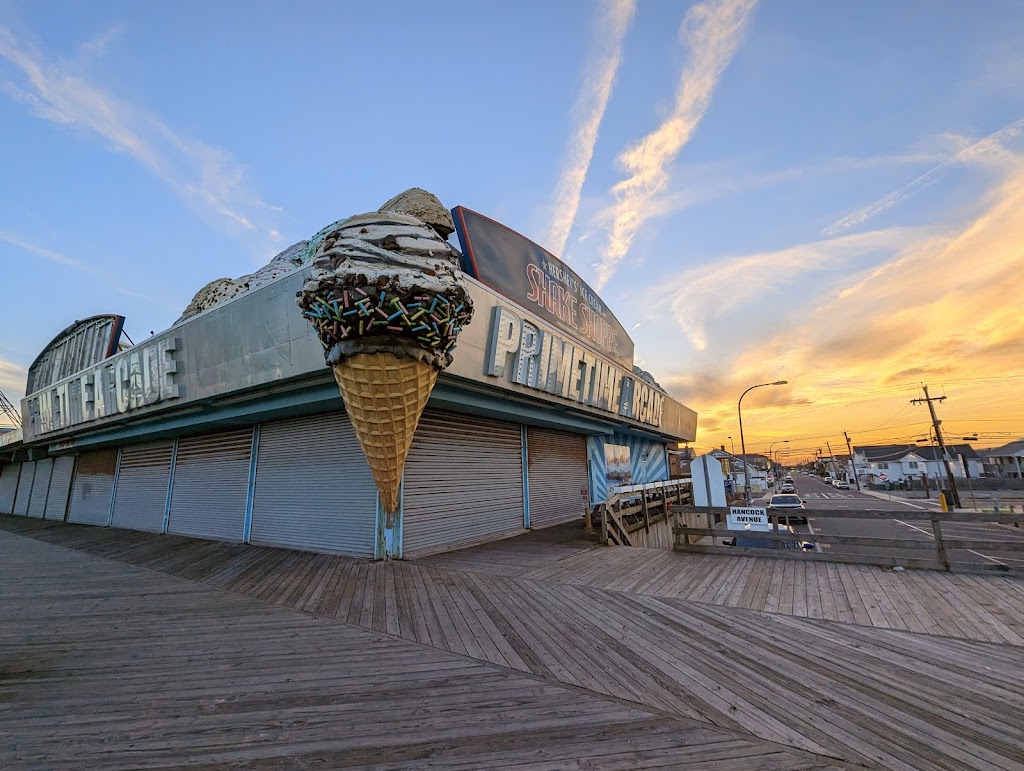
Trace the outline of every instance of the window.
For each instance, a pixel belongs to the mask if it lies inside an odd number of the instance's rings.
[[[878,468],[881,470],[887,470],[888,468],[888,463],[886,462],[882,462],[878,463]]]
[[[908,463],[910,469],[918,469],[919,467],[919,463],[915,461],[912,461]]]

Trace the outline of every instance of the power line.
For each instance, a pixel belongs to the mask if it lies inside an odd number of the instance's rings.
[[[19,427],[22,425],[20,413],[9,400],[1,389],[0,391],[0,411],[14,426]]]

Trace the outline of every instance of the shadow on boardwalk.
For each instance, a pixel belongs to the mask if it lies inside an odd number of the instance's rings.
[[[795,617],[797,575],[777,575],[773,562],[594,547],[570,531],[542,533],[411,563],[377,564],[339,557],[8,518],[0,518],[4,579],[0,600],[13,612],[4,628],[4,689],[14,694],[0,699],[0,739],[26,766],[85,758],[122,766],[194,762],[348,766],[555,768],[586,768],[802,768],[863,766],[881,768],[1017,768],[1023,755],[1024,673],[1020,653],[1022,586],[1006,579],[916,573],[896,594],[880,574],[801,574],[804,616],[816,609],[846,623]],[[914,632],[883,629],[908,611],[922,627]],[[768,600],[787,586],[791,601]],[[912,604],[923,586],[935,595]],[[954,621],[936,597],[962,615]],[[970,602],[979,624],[966,621]]]

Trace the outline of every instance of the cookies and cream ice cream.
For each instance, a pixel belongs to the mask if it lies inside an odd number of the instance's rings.
[[[308,246],[313,271],[296,298],[299,306],[316,329],[340,389],[354,427],[375,478],[385,512],[398,509],[398,491],[405,460],[415,429],[440,370],[449,365],[459,332],[472,318],[473,306],[464,286],[457,253],[444,239],[453,228],[450,213],[430,194],[415,188],[389,201],[382,210],[341,220],[316,234]]]

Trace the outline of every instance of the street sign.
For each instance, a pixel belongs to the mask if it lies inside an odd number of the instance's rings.
[[[768,520],[767,511],[764,507],[735,507],[731,507],[727,516],[727,529],[732,530],[766,532],[772,532],[772,527]]]

